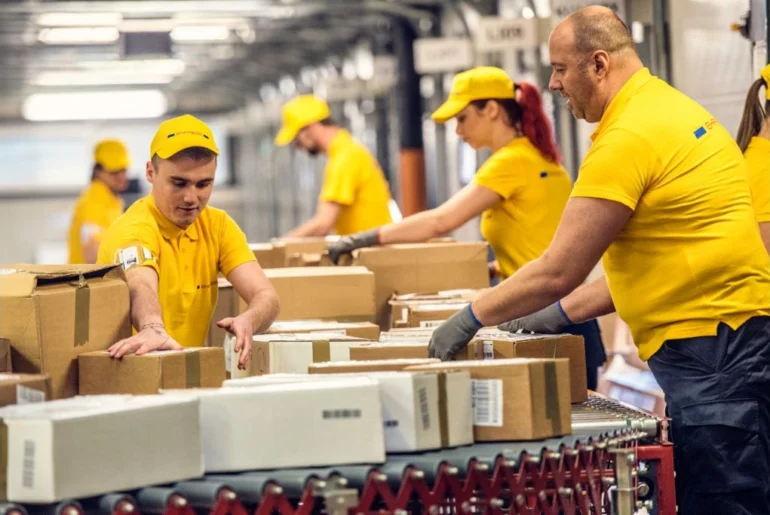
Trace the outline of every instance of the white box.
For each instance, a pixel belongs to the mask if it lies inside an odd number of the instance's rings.
[[[7,468],[7,497],[9,501],[23,503],[51,503],[70,498],[80,498],[200,477],[203,473],[203,464],[197,400],[166,398],[158,396],[125,396],[109,395],[67,399],[44,403],[13,406],[0,410],[0,417],[7,428],[8,463]]]
[[[207,473],[294,467],[381,463],[385,461],[385,452],[379,386],[375,380],[358,377],[315,383],[277,384],[244,388],[225,388],[213,390],[182,390],[164,391],[164,395],[199,398],[200,402],[200,416],[205,468]]]

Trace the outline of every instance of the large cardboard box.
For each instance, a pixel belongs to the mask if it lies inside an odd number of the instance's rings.
[[[293,321],[277,321],[268,329],[267,334],[312,334],[316,333],[337,334],[366,339],[367,340],[378,340],[381,332],[379,326],[370,322],[346,322],[311,320],[295,320]]]
[[[167,398],[163,396],[92,396],[25,405],[9,406],[0,410],[3,427],[3,445],[7,450],[7,467],[0,470],[7,480],[7,499],[21,503],[53,503],[66,499],[77,499],[200,477],[203,472],[203,465],[197,400]]]
[[[385,330],[389,325],[389,309],[388,302],[392,295],[399,294],[439,291],[464,288],[475,289],[489,287],[489,278],[487,262],[488,254],[486,243],[474,242],[472,243],[435,243],[407,244],[365,248],[354,251],[352,264],[366,267],[374,273],[376,284],[377,323]]]
[[[262,269],[279,268],[285,266],[285,258],[283,250],[269,243],[251,243],[249,246]]]
[[[232,378],[245,377],[277,373],[306,373],[309,365],[315,363],[333,361],[346,361],[350,359],[349,346],[366,341],[358,338],[335,334],[316,333],[314,334],[266,334],[253,336],[252,347],[252,358],[247,369],[243,370],[238,369],[239,353],[234,352],[235,336],[229,336],[225,344],[225,359],[227,370]]]
[[[279,295],[281,306],[279,320],[315,319],[345,321],[374,321],[375,313],[375,278],[373,273],[362,267],[312,267],[308,268],[290,268],[266,270],[265,273]],[[241,301],[240,311],[245,310],[245,302]]]
[[[193,397],[200,400],[200,421],[202,432],[204,463],[207,472],[225,472],[293,467],[330,466],[350,464],[373,464],[385,462],[385,454],[381,403],[378,382],[365,378],[347,378],[315,383],[295,383],[213,390],[164,391],[165,396]]]
[[[0,338],[0,373],[8,373],[12,372],[12,365],[11,350],[10,341],[6,338]]]
[[[225,378],[224,350],[220,348],[189,348],[184,350],[174,351],[154,351],[140,356],[129,355],[119,359],[111,358],[106,351],[100,351],[82,354],[78,357],[79,373],[79,394],[84,395],[111,394],[157,394],[161,389],[180,388],[216,388],[221,386]]]
[[[0,334],[11,341],[13,370],[19,373],[45,374],[51,377],[51,393],[53,398],[70,397],[78,393],[77,356],[85,352],[104,350],[118,341],[131,335],[129,315],[129,290],[122,270],[119,266],[89,265],[69,265],[55,266],[22,264],[6,267],[0,271]]]
[[[566,359],[533,359],[519,358],[489,361],[464,361],[423,365],[408,367],[407,371],[466,370],[470,373],[474,414],[474,440],[479,441],[536,440],[571,434],[571,414],[568,369],[569,365]]]
[[[314,363],[308,367],[308,373],[313,374],[328,374],[349,373],[374,372],[403,371],[410,367],[420,365],[440,363],[439,359],[394,359],[391,360],[351,361],[328,362]]]
[[[563,334],[554,335],[538,334],[515,334],[504,332],[480,335],[470,342],[468,349],[469,359],[483,360],[488,359],[503,359],[520,357],[529,358],[566,358],[569,362],[569,372],[571,399],[571,403],[581,403],[587,401],[587,388],[585,346],[582,336]]]
[[[50,377],[43,375],[2,373],[0,376],[0,406],[6,406],[16,404],[25,404],[37,402],[43,402],[50,399]]]

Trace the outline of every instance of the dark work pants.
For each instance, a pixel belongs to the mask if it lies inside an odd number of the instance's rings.
[[[606,360],[606,352],[602,340],[599,325],[595,319],[585,322],[568,326],[562,332],[570,334],[583,336],[585,345],[586,363],[587,389],[596,391],[598,379],[598,370]]]
[[[701,514],[770,515],[770,317],[754,317],[734,331],[724,324],[719,325],[716,336],[667,340],[648,362],[657,381],[664,391],[668,414],[672,418],[671,436],[674,446],[677,500],[680,515]]]

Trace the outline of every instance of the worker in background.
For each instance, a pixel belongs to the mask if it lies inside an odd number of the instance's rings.
[[[239,315],[218,321],[217,325],[235,335],[234,352],[240,352],[239,368],[244,368],[250,359],[252,335],[266,330],[277,316],[279,308],[278,296],[250,251],[244,234],[226,212],[207,206],[213,187],[219,151],[211,130],[206,124],[189,114],[162,122],[150,146],[150,160],[146,165],[146,178],[153,187],[149,195],[133,204],[107,231],[99,249],[98,263],[119,263],[126,273],[130,293],[132,322],[137,333],[111,346],[108,353],[115,358],[134,353],[140,355],[150,351],[202,346],[217,302],[219,271],[225,276],[249,307]]]
[[[316,212],[311,219],[288,233],[286,237],[324,236],[334,232],[339,235],[345,235],[372,228],[391,222],[389,207],[390,197],[388,184],[376,160],[364,146],[352,138],[347,131],[335,125],[331,119],[328,104],[313,95],[302,95],[284,104],[282,112],[282,127],[274,140],[277,146],[284,146],[293,142],[295,147],[313,156],[323,153],[328,155],[323,184]]]
[[[747,162],[752,199],[764,246],[770,253],[770,124],[768,124],[767,114],[759,95],[761,88],[765,87],[765,105],[770,104],[770,64],[761,71],[761,77],[752,84],[747,95],[742,119],[739,127],[737,140]]]
[[[130,158],[126,147],[120,140],[102,140],[94,147],[94,162],[90,184],[76,202],[69,230],[68,243],[68,263],[73,264],[95,264],[99,245],[103,232],[123,213],[124,203],[120,195],[128,187],[127,170],[130,164]]]
[[[654,76],[642,65],[627,27],[610,9],[594,6],[575,11],[555,28],[550,37],[551,89],[559,92],[576,118],[598,123],[555,237],[545,253],[498,286],[483,292],[467,307],[435,330],[428,350],[433,357],[448,359],[465,347],[478,329],[538,312],[541,318],[563,318],[565,323],[589,320],[616,311],[630,328],[641,358],[646,361],[665,394],[674,446],[679,513],[686,515],[707,513],[760,515],[770,513],[770,258],[764,250],[752,205],[745,160],[729,132],[700,105]],[[578,288],[602,256],[606,277]]]
[[[524,82],[515,84],[501,68],[482,66],[456,75],[448,98],[432,115],[434,122],[444,123],[453,118],[457,120],[456,131],[459,137],[474,149],[489,148],[493,153],[475,174],[473,181],[438,207],[409,216],[401,221],[342,238],[329,248],[330,258],[336,263],[341,255],[359,248],[382,244],[422,242],[450,233],[476,217],[481,216],[481,233],[494,250],[501,278],[505,279],[532,260],[540,256],[551,241],[572,189],[571,179],[561,164],[561,156],[549,121],[543,109],[541,96],[534,85]],[[564,332],[584,335],[586,346],[587,377],[589,389],[596,389],[598,369],[607,358],[596,321],[565,328]]]

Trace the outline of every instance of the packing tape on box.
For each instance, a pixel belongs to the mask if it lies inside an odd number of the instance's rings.
[[[185,388],[199,388],[201,385],[201,352],[185,352],[185,378],[186,381]]]
[[[450,443],[448,431],[449,425],[449,418],[447,402],[446,385],[446,373],[440,372],[438,375],[438,397],[439,417],[439,421],[441,444],[442,447],[448,447]]]
[[[329,362],[330,360],[330,342],[323,340],[313,341],[312,342],[312,363]]]
[[[90,296],[90,287],[81,274],[78,282],[75,286],[75,325],[74,344],[76,347],[86,345],[89,339]]]
[[[564,434],[562,426],[560,409],[557,371],[556,366],[556,362],[544,362],[544,382],[546,410],[546,418],[550,419],[554,434],[559,435]]]

